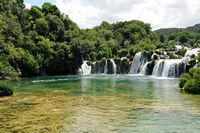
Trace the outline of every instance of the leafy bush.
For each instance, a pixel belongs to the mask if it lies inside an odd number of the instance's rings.
[[[192,68],[188,71],[190,72],[182,75],[181,76],[179,80],[179,86],[185,90],[187,92],[196,94],[200,94],[200,68],[198,67],[196,68]]]
[[[184,89],[185,91],[190,93],[199,94],[200,92],[200,80],[196,79],[190,79],[189,82],[188,80],[184,86]]]
[[[199,79],[200,81],[200,67],[196,67],[198,68],[191,68],[189,71],[190,76],[195,79]]]
[[[0,96],[8,96],[13,95],[13,90],[11,86],[6,83],[1,81],[0,84]]]
[[[13,78],[13,79],[18,77],[20,74],[20,72],[17,72],[10,64],[6,56],[0,56],[0,79],[4,79],[8,77],[9,78]]]
[[[126,57],[128,54],[128,49],[122,49],[118,51],[117,52],[119,57]]]
[[[186,82],[191,78],[189,74],[187,73],[185,73],[182,75],[181,76],[179,79],[179,87],[182,88],[183,88]]]
[[[178,55],[184,56],[187,50],[188,49],[183,48],[181,50],[180,48],[177,52]]]

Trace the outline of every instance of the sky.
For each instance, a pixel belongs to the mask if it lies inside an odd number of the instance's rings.
[[[150,23],[154,30],[161,28],[182,27],[182,28],[194,25],[195,24],[200,23],[200,0],[24,0],[27,8],[31,8],[31,5],[36,5],[41,7],[43,2],[50,2],[58,7],[62,13],[67,14],[72,20],[78,24],[80,28],[91,28],[100,25],[102,21],[106,21],[111,23],[115,23],[121,21],[140,20],[146,23]]]

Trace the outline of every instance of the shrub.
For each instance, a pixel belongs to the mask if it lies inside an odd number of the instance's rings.
[[[1,81],[0,84],[0,96],[8,96],[13,95],[13,90],[11,86],[6,83]]]
[[[116,57],[113,59],[117,66],[120,65],[121,59],[121,58]]]
[[[199,79],[200,81],[200,67],[196,67],[198,68],[191,68],[189,71],[190,76],[195,79]]]
[[[180,77],[179,82],[179,86],[185,90],[187,92],[196,94],[200,94],[200,68],[198,67],[196,68],[191,68],[189,71],[189,73],[184,74]]]
[[[183,48],[181,50],[180,48],[177,52],[178,55],[183,56],[184,56],[187,50],[188,49]]]
[[[121,57],[126,57],[128,54],[128,49],[122,49],[118,51],[117,52],[118,56]]]
[[[123,63],[128,65],[129,63],[129,58],[123,58],[122,61]]]
[[[183,73],[179,79],[179,87],[182,88],[183,88],[186,82],[191,78],[189,74],[188,73],[184,73],[184,75]]]
[[[190,79],[189,82],[188,80],[184,86],[184,89],[185,91],[190,93],[199,94],[200,92],[200,81],[197,79]]]
[[[17,72],[14,67],[11,66],[9,62],[7,57],[4,55],[5,56],[0,56],[0,79],[4,79],[8,77],[9,78],[15,79],[16,78],[19,76],[20,76],[20,72],[19,71]]]

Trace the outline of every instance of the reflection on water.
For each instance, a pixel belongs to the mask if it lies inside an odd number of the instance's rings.
[[[157,79],[154,77],[147,77],[128,75],[86,75],[83,76],[44,77],[32,78],[12,82],[15,86],[15,96],[0,98],[0,132],[66,132],[79,133],[83,132],[96,133],[112,133],[153,132],[187,132],[198,133],[200,130],[200,96],[181,93],[177,88],[177,79]]]
[[[81,80],[81,91],[82,93],[86,93],[89,88],[92,88],[90,87],[91,85],[91,78],[89,77],[83,77]]]

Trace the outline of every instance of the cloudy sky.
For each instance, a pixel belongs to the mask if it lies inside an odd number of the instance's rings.
[[[168,1],[162,0],[36,0],[24,0],[28,9],[32,5],[36,5],[41,7],[42,3],[46,2],[50,2],[56,5],[62,12],[66,14],[75,22],[82,28],[90,28],[99,25],[103,21],[107,21],[111,23],[122,21],[131,20],[135,19],[143,21],[147,23],[150,23],[153,29],[173,27],[184,27],[191,26],[195,24],[200,23],[200,0],[166,0]]]

